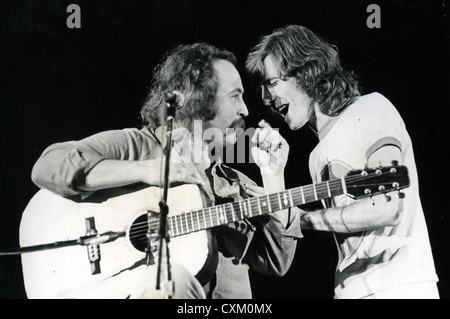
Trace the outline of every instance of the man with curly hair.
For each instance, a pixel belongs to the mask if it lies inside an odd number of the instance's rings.
[[[166,153],[165,109],[167,93],[171,93],[180,98],[175,116],[173,136],[175,142],[177,132],[191,133],[199,120],[203,131],[214,127],[216,134],[214,141],[206,134],[186,134],[173,149],[173,156],[180,155],[183,159],[170,167],[170,185],[197,184],[202,191],[206,207],[234,202],[267,192],[276,192],[284,190],[284,170],[285,160],[280,162],[277,172],[263,175],[264,189],[240,172],[218,162],[211,162],[209,156],[202,157],[200,161],[185,157],[199,155],[191,150],[193,144],[201,143],[200,153],[211,155],[211,149],[235,144],[236,130],[244,127],[244,117],[249,114],[243,99],[244,90],[236,65],[236,58],[232,53],[204,43],[182,45],[169,52],[155,69],[150,91],[141,112],[145,124],[142,129],[132,128],[102,132],[81,140],[53,144],[46,149],[35,164],[32,173],[32,180],[39,186],[63,197],[86,201],[98,191],[143,183],[147,185],[160,186],[162,161]],[[175,286],[173,298],[230,298],[243,299],[252,297],[248,267],[266,274],[281,276],[288,270],[295,252],[297,238],[301,237],[299,214],[285,209],[262,217],[248,218],[250,207],[244,204],[235,207],[226,224],[225,215],[218,215],[225,220],[222,226],[209,229],[210,251],[207,260],[210,264],[202,275],[190,273],[184,265],[172,261],[170,269]],[[141,265],[131,270],[123,271],[94,287],[88,286],[73,290],[73,294],[64,294],[65,297],[96,298],[165,298],[164,291],[155,291],[156,267]],[[280,153],[287,159],[286,144],[279,144],[279,149],[267,149],[262,145],[253,149],[254,154]],[[271,132],[265,139],[277,139],[277,132]],[[198,219],[197,223],[209,224],[210,220]],[[258,163],[262,171],[266,163]],[[185,154],[175,154],[184,149]],[[45,297],[59,297],[51,295]]]
[[[343,69],[336,48],[307,28],[295,25],[289,25],[261,38],[259,42],[249,54],[246,64],[247,70],[261,82],[263,100],[277,114],[283,118],[291,130],[296,130],[308,124],[315,132],[320,141],[310,155],[309,164],[310,173],[315,183],[344,176],[350,170],[368,167],[391,166],[393,161],[406,166],[410,174],[410,187],[404,191],[405,197],[393,195],[380,195],[355,201],[344,195],[336,197],[331,201],[324,202],[325,210],[302,212],[302,228],[334,233],[339,257],[335,275],[335,298],[438,298],[437,278],[425,220],[419,195],[418,179],[411,140],[399,113],[389,100],[379,93],[361,95],[357,80],[354,74]]]

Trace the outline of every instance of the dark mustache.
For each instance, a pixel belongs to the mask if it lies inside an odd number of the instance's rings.
[[[243,118],[238,118],[240,119],[237,119],[230,124],[229,128],[234,128],[234,129],[238,128],[242,128],[244,131],[245,127],[245,122]]]

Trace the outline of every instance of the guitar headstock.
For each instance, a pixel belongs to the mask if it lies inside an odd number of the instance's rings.
[[[359,198],[367,197],[379,194],[385,194],[394,191],[398,191],[401,198],[405,195],[399,191],[410,186],[408,171],[406,166],[393,165],[392,166],[373,168],[369,168],[362,170],[355,170],[348,173],[345,178],[347,192],[349,196],[356,199]]]

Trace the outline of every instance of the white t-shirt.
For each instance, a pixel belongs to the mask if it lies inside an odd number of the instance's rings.
[[[419,195],[417,174],[412,144],[402,119],[396,109],[385,97],[378,93],[372,93],[359,98],[319,133],[320,142],[310,155],[309,165],[312,178],[315,183],[344,176],[351,170],[363,169],[370,155],[384,145],[394,145],[400,148],[402,156],[402,164],[408,167],[410,186],[402,191],[405,195],[402,217],[399,225],[379,228],[374,230],[350,234],[335,234],[339,258],[336,270],[335,283],[335,298],[361,298],[395,286],[421,282],[437,282],[437,278],[426,225]],[[337,207],[350,204],[352,199],[345,195],[334,198],[331,202],[323,204]]]

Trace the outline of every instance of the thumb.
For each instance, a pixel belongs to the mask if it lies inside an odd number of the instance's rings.
[[[271,128],[271,126],[267,121],[263,119],[264,120],[262,120],[258,123],[259,127],[264,128]]]

